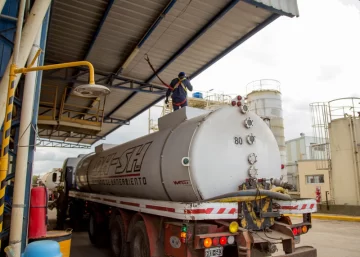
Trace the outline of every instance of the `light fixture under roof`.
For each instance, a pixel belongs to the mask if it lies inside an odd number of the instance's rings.
[[[80,85],[74,88],[73,90],[73,94],[82,97],[94,97],[105,96],[109,94],[111,92],[109,88],[105,86],[96,84],[83,84],[85,85]]]

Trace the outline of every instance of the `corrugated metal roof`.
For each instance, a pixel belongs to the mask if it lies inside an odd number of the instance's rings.
[[[147,54],[163,80],[168,82],[177,75],[179,71],[184,71],[193,78],[230,51],[281,15],[299,16],[296,0],[221,0],[108,0],[75,1],[69,0],[53,0],[45,60],[46,64],[75,61],[86,59],[94,65],[97,83],[108,85],[113,92],[105,99],[101,98],[96,102],[90,99],[81,99],[70,96],[71,91],[65,91],[66,87],[71,88],[82,83],[87,83],[88,75],[84,69],[73,68],[56,72],[48,71],[44,72],[43,85],[58,87],[55,117],[63,106],[70,106],[74,108],[65,113],[67,118],[80,117],[84,120],[93,120],[95,111],[87,109],[99,103],[105,105],[103,123],[101,131],[86,138],[81,138],[81,131],[78,137],[68,131],[64,137],[60,136],[56,139],[71,142],[91,144],[126,123],[163,98],[166,89],[154,75],[144,57]],[[56,134],[59,127],[40,124],[40,137],[53,138],[50,134]],[[40,98],[43,103],[54,101],[54,94],[45,94],[44,90]],[[137,52],[126,68],[123,65],[136,48]],[[45,112],[50,107],[41,105],[39,113]],[[65,104],[61,105],[62,99],[66,99]]]

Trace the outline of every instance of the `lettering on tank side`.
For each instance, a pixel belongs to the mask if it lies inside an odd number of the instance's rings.
[[[90,185],[130,186],[141,186],[147,184],[146,177],[141,176],[141,170],[143,161],[146,154],[149,148],[153,141],[152,141],[125,150],[125,151],[118,153],[112,153],[108,155],[100,157],[97,162],[94,169],[94,173],[90,182]]]

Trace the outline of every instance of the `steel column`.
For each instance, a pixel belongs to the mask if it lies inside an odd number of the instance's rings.
[[[29,210],[30,192],[32,181],[33,167],[35,151],[36,137],[36,132],[34,129],[37,125],[39,106],[42,78],[42,71],[38,71],[37,76],[35,92],[34,98],[33,113],[31,122],[30,135],[28,157],[27,172],[25,193],[24,206],[24,214],[25,212],[23,223],[22,244],[21,248],[23,253],[26,246],[27,240],[27,234]],[[48,30],[50,11],[50,6],[44,18],[41,33],[40,43],[40,47],[44,52],[46,47],[46,42]],[[44,63],[45,54],[43,53],[39,58],[38,65],[43,65]]]

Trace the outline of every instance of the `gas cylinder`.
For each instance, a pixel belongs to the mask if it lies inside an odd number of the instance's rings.
[[[29,224],[28,233],[28,238],[33,239],[42,237],[46,236],[47,228],[47,201],[48,203],[47,195],[47,191],[46,187],[39,186],[41,187],[36,187],[31,189],[30,202]]]

